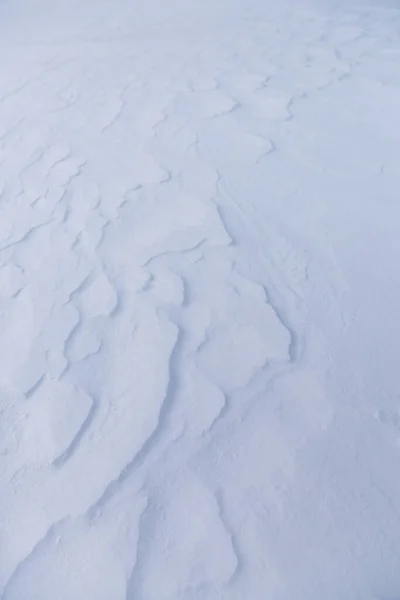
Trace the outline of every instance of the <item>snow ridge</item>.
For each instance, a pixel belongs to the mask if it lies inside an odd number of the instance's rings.
[[[380,600],[399,594],[398,486],[391,475],[398,464],[398,404],[392,394],[398,383],[393,369],[383,407],[372,392],[388,378],[366,351],[347,352],[366,331],[357,295],[369,277],[356,264],[344,238],[343,214],[359,237],[376,220],[376,197],[384,190],[387,214],[374,248],[396,239],[398,172],[400,76],[399,9],[351,7],[340,11],[328,3],[206,3],[200,7],[176,0],[166,8],[159,2],[76,3],[37,1],[35,14],[24,0],[13,11],[8,1],[0,9],[0,39],[10,58],[0,77],[0,600],[162,600],[358,598]],[[397,297],[394,268],[382,282]],[[353,359],[357,373],[377,372],[373,382],[349,371]],[[395,301],[388,309],[388,320],[395,329]]]

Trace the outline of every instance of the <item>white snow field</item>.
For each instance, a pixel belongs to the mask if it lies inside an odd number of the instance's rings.
[[[400,600],[400,6],[399,1],[265,0],[0,0],[0,600]]]

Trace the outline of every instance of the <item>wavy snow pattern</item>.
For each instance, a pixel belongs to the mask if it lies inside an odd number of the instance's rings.
[[[7,600],[58,598],[65,600],[161,600],[351,598],[394,597],[396,584],[395,499],[367,474],[360,485],[372,504],[358,512],[349,483],[330,456],[321,458],[343,487],[342,496],[308,455],[311,442],[322,439],[336,418],[326,383],[333,362],[329,344],[338,344],[353,316],[346,308],[346,280],[320,226],[331,205],[327,187],[340,195],[350,182],[387,176],[383,186],[389,190],[395,170],[390,148],[382,155],[365,124],[385,99],[391,118],[399,107],[399,40],[395,30],[400,18],[398,9],[336,11],[272,3],[184,5],[177,1],[166,7],[158,2],[77,3],[21,2],[16,14],[8,0],[0,10],[0,47],[8,49],[10,66],[0,74],[0,522],[0,599]],[[372,420],[397,435],[398,413],[388,409]],[[304,489],[296,483],[296,469],[309,460]],[[379,559],[372,547],[382,534],[387,538]],[[398,143],[388,116],[380,127]],[[378,42],[385,57],[385,66],[374,55]],[[343,129],[352,129],[349,144],[342,143]],[[377,532],[381,505],[388,515]],[[315,493],[327,497],[327,515]],[[382,70],[382,82],[370,82]],[[330,325],[323,329],[321,311]],[[335,106],[342,107],[340,123]]]

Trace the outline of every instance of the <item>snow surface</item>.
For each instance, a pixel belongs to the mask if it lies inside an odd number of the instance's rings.
[[[398,1],[256,0],[0,0],[0,599],[14,600],[400,600],[400,6]]]

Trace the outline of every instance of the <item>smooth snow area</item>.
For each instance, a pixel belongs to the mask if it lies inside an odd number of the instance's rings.
[[[262,0],[0,0],[0,600],[400,600],[400,5],[397,1]]]

